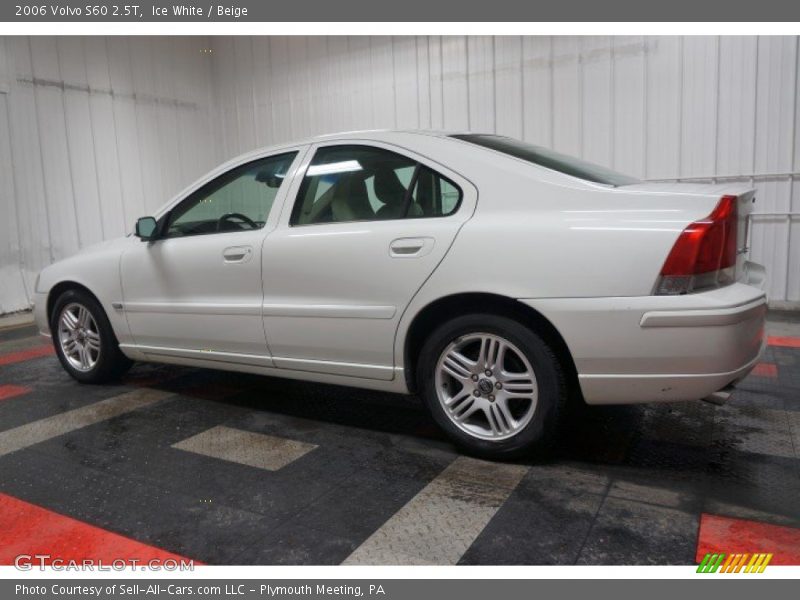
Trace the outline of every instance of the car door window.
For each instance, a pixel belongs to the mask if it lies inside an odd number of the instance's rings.
[[[356,145],[323,147],[317,150],[303,180],[290,221],[290,225],[303,225],[340,222],[385,220],[420,217],[446,216],[457,210],[461,197],[461,190],[446,178],[408,157],[380,148]]]
[[[412,196],[412,201],[409,212],[407,217],[434,217],[450,215],[458,209],[462,195],[460,188],[448,179],[425,166],[420,166]]]
[[[259,229],[264,226],[275,198],[297,153],[293,152],[257,160],[235,168],[202,187],[187,198],[169,213],[163,237],[180,237],[205,234]]]

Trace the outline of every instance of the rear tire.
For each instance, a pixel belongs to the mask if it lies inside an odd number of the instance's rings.
[[[72,289],[64,292],[57,298],[52,310],[50,326],[56,354],[65,370],[76,380],[83,383],[103,383],[117,379],[130,368],[133,362],[121,352],[112,328],[104,310],[93,296],[81,289]]]
[[[458,317],[446,322],[429,335],[422,347],[417,366],[418,387],[433,417],[456,444],[470,454],[493,459],[509,459],[535,451],[541,453],[548,449],[556,436],[568,395],[564,372],[554,352],[538,334],[515,320],[497,315],[476,313]]]

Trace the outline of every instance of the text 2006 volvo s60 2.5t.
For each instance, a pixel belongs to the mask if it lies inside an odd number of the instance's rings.
[[[352,132],[259,150],[227,163],[191,185],[151,217],[139,218],[133,235],[94,246],[44,269],[36,283],[35,312],[42,333],[51,333],[60,363],[79,382],[102,382],[120,374],[133,361],[152,361],[248,372],[403,393],[419,393],[440,426],[466,450],[486,456],[507,457],[551,442],[569,397],[600,404],[719,399],[757,363],[764,344],[764,268],[745,260],[746,226],[754,190],[730,185],[645,183],[595,165],[504,136],[434,132]]]

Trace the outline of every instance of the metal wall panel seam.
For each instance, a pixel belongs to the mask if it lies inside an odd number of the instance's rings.
[[[70,140],[69,128],[67,120],[66,95],[62,85],[60,93],[61,107],[63,114],[64,132],[67,149],[67,164],[69,173],[70,187],[72,194],[72,206],[75,218],[78,248],[84,248],[81,232],[81,225],[78,213],[77,201],[75,188],[73,159],[70,150],[71,145]],[[63,83],[64,79],[62,73],[60,61],[61,53],[56,40],[56,66],[59,79]]]
[[[790,164],[793,169],[796,161],[796,155],[798,103],[798,65],[800,65],[800,37],[795,37],[794,67],[792,70],[795,76],[793,91],[792,131],[791,136],[791,160]],[[786,268],[785,291],[784,296],[788,301],[790,294],[792,268],[791,270],[792,226],[792,216],[787,217],[787,232],[786,253],[787,261]],[[790,215],[793,204],[794,186],[794,175],[791,175],[789,181],[789,207]]]
[[[97,158],[97,142],[95,134],[94,119],[91,100],[91,86],[89,83],[88,69],[86,67],[85,50],[85,46],[81,38],[81,47],[84,58],[83,66],[86,73],[87,86],[89,87],[89,97],[87,97],[87,103],[89,115],[89,124],[90,136],[92,144],[93,154],[93,160],[95,167],[95,184],[97,188],[98,206],[98,210],[100,217],[100,227],[101,239],[108,239],[106,235],[102,196],[99,173],[100,170]]]
[[[104,38],[104,46],[106,58],[106,63],[109,85],[112,96],[111,106],[112,114],[112,119],[114,126],[114,145],[115,155],[118,168],[118,173],[121,173],[122,165],[119,148],[118,133],[117,103],[114,98],[113,79],[111,75],[111,66],[110,53],[108,47],[108,37]],[[123,231],[127,229],[128,219],[126,209],[126,194],[120,176],[119,180],[120,204],[122,213]]]
[[[38,142],[40,166],[41,172],[45,174],[45,163],[42,149],[41,128],[39,122],[39,112],[36,87],[34,86],[32,90],[34,105],[33,109],[34,113],[34,119],[36,123],[36,134]],[[55,257],[53,253],[53,237],[52,233],[53,229],[50,219],[48,196],[47,187],[43,187],[46,214],[45,215],[48,233],[48,244],[49,258],[51,263],[55,261]],[[26,39],[31,68],[31,76],[34,76],[32,53],[30,35]]]
[[[32,299],[26,283],[24,274],[25,264],[25,256],[22,230],[19,215],[18,207],[14,205],[18,196],[18,190],[14,162],[14,154],[10,139],[11,125],[10,111],[8,99],[8,94],[6,97],[4,116],[6,120],[6,129],[9,133],[8,148],[9,146],[9,165],[11,185],[14,195],[9,204],[14,206],[14,221],[17,234],[16,247],[18,256],[17,263],[18,272],[26,301],[29,306],[31,303]],[[4,261],[0,259],[0,266]]]

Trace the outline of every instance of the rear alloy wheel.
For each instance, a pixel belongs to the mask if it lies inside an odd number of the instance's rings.
[[[445,324],[433,333],[423,346],[418,367],[422,394],[435,419],[456,442],[471,453],[494,458],[511,458],[538,446],[544,446],[553,439],[566,398],[566,387],[560,364],[549,346],[534,332],[515,321],[504,317],[486,314],[461,316]]]
[[[495,334],[480,332],[459,338],[450,343],[441,354],[436,369],[436,383],[437,397],[444,412],[453,424],[471,436],[489,440],[500,440],[512,437],[524,428],[530,421],[536,409],[538,397],[538,387],[532,366],[522,352],[508,340]]]
[[[112,380],[118,377],[130,367],[132,363],[120,350],[112,328],[103,309],[93,296],[83,290],[73,289],[64,292],[56,299],[51,316],[51,329],[55,350],[64,369],[76,380],[86,383],[100,383]]]

